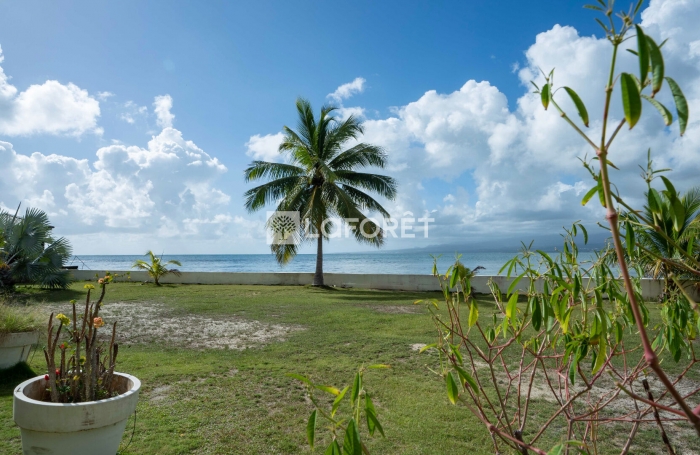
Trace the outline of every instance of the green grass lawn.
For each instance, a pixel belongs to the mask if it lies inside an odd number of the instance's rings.
[[[366,374],[366,389],[371,392],[387,437],[367,440],[372,454],[477,454],[493,452],[491,440],[483,425],[464,408],[449,405],[443,381],[428,369],[437,367],[437,355],[428,353],[419,354],[411,345],[435,342],[435,329],[426,307],[411,304],[415,299],[440,298],[441,294],[277,286],[178,285],[158,287],[133,283],[116,283],[109,286],[105,307],[114,306],[136,318],[121,329],[134,339],[121,341],[118,370],[135,375],[143,382],[133,440],[122,454],[284,454],[309,453],[305,433],[306,420],[312,408],[300,383],[284,375],[291,372],[306,375],[316,381],[339,387],[349,384],[359,364],[390,363],[390,370],[372,370]],[[33,372],[20,368],[0,375],[0,454],[21,454],[20,432],[12,420],[12,390],[22,379],[44,373],[43,356],[39,351],[29,359]],[[197,334],[208,327],[216,327],[222,321],[236,323],[258,321],[242,349],[207,348]],[[68,300],[84,298],[83,283],[76,283],[67,291],[46,292],[30,289],[30,300],[47,311],[64,307]],[[491,317],[491,302],[483,299],[481,317]],[[124,436],[123,445],[132,437],[133,417]],[[161,336],[149,338],[146,332],[161,329]],[[327,440],[329,434],[321,430],[320,437]],[[221,345],[228,346],[223,332]]]

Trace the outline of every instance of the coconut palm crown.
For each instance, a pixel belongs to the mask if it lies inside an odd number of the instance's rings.
[[[327,239],[333,227],[330,218],[341,218],[348,224],[358,242],[380,247],[385,241],[384,232],[365,212],[376,212],[386,219],[390,219],[390,214],[368,192],[393,200],[396,194],[396,182],[392,177],[358,171],[368,167],[384,168],[387,163],[387,155],[381,147],[360,143],[344,149],[345,144],[358,141],[363,132],[362,122],[352,115],[343,120],[332,114],[338,109],[332,106],[324,106],[321,110],[319,119],[315,118],[310,104],[307,100],[299,98],[296,103],[298,114],[297,131],[285,126],[283,140],[278,151],[286,156],[287,163],[255,161],[245,170],[245,182],[266,179],[270,181],[245,192],[245,207],[251,212],[259,210],[272,203],[277,203],[276,211],[300,212],[300,227],[292,233],[294,241],[283,244],[272,244],[271,248],[279,264],[286,264],[297,254],[299,246],[305,242],[317,240],[317,255],[314,285],[323,286],[323,239]]]

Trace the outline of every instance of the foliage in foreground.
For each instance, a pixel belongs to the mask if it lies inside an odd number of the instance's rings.
[[[369,435],[373,437],[376,431],[385,437],[383,427],[379,421],[376,409],[370,395],[364,388],[364,375],[367,369],[386,369],[388,365],[378,364],[360,368],[355,375],[352,385],[345,386],[342,390],[335,387],[314,383],[308,378],[298,374],[288,374],[288,376],[301,381],[306,387],[308,396],[315,408],[311,413],[307,423],[307,439],[311,449],[313,450],[316,437],[316,430],[319,420],[325,420],[331,435],[331,441],[324,453],[328,455],[362,455],[370,452],[362,441],[360,429],[364,420]],[[314,393],[317,389],[332,396],[333,400],[329,410]],[[349,409],[344,406],[349,395]],[[343,411],[350,411],[346,417]]]
[[[0,335],[12,333],[30,332],[39,330],[43,324],[43,317],[39,311],[33,308],[22,305],[15,305],[0,301]]]
[[[629,452],[641,426],[657,425],[659,449],[674,455],[677,451],[665,429],[681,421],[691,425],[700,439],[700,405],[692,409],[700,391],[696,386],[680,392],[685,377],[698,363],[693,344],[700,326],[700,311],[676,273],[682,269],[683,277],[700,278],[700,263],[697,259],[694,190],[682,197],[668,178],[662,176],[663,192],[650,187],[656,175],[649,157],[647,206],[643,212],[630,207],[616,191],[609,174],[611,168],[617,169],[608,158],[614,139],[626,124],[631,130],[642,115],[642,99],[658,110],[668,127],[673,121],[672,113],[655,98],[666,81],[674,98],[681,136],[688,122],[688,106],[682,91],[672,78],[665,76],[662,48],[634,22],[643,1],[618,14],[619,24],[613,16],[614,0],[587,6],[603,13],[605,22],[598,20],[613,48],[602,119],[602,136],[598,144],[583,131],[590,125],[585,104],[571,87],[561,87],[578,112],[583,128],[571,119],[555,99],[554,72],[544,73],[545,85],[535,86],[545,109],[553,105],[564,120],[595,150],[598,171],[589,160],[582,160],[596,184],[582,199],[585,206],[595,195],[605,210],[612,242],[590,265],[579,262],[576,238],[580,232],[587,243],[587,230],[577,221],[566,234],[563,251],[556,257],[524,247],[522,253],[506,264],[508,278],[514,278],[506,292],[490,281],[496,309],[487,322],[479,319],[479,308],[471,293],[471,276],[458,260],[443,276],[433,269],[443,291],[444,305],[435,300],[426,302],[435,323],[437,342],[423,349],[437,348],[441,358],[437,373],[444,378],[450,402],[460,403],[482,422],[493,442],[494,453],[501,453],[506,447],[523,454],[599,453],[617,447],[623,455]],[[655,266],[671,282],[659,307],[661,323],[651,327],[648,309],[643,302],[640,279]],[[615,72],[619,48],[634,31],[638,48],[629,50],[639,58],[639,76]],[[625,116],[610,133],[608,127],[612,94],[618,87]],[[627,427],[627,436],[620,442],[599,438],[605,427]],[[659,359],[663,356],[681,364],[679,372],[671,378]],[[561,441],[548,451],[542,447],[546,435],[561,434]],[[552,405],[533,412],[533,402],[544,397]],[[652,389],[649,379],[654,375],[661,387]],[[637,266],[635,277],[629,272],[628,261]],[[666,251],[657,248],[659,238]],[[622,206],[622,217],[614,205]]]
[[[11,291],[16,284],[38,284],[45,288],[58,289],[64,289],[70,284],[70,276],[68,271],[62,269],[72,254],[71,246],[65,238],[54,239],[51,233],[52,227],[45,212],[39,209],[27,208],[23,217],[0,210],[0,290]]]
[[[545,109],[552,105],[566,122],[595,150],[599,171],[586,158],[582,161],[596,183],[581,202],[586,205],[595,195],[605,209],[613,246],[599,253],[593,264],[582,264],[578,258],[577,233],[587,238],[586,228],[576,222],[567,232],[563,251],[555,258],[527,247],[506,265],[508,277],[515,278],[505,292],[492,282],[491,289],[497,309],[488,324],[479,321],[479,307],[471,295],[470,277],[463,274],[457,263],[443,277],[438,273],[448,317],[442,317],[437,300],[429,302],[439,339],[433,346],[440,352],[440,372],[446,382],[448,396],[453,405],[460,402],[482,422],[491,436],[496,454],[505,446],[522,453],[593,453],[611,449],[614,441],[598,439],[602,426],[626,426],[628,434],[618,448],[622,454],[628,453],[641,426],[656,425],[659,431],[659,449],[674,454],[676,450],[665,429],[681,420],[691,424],[700,439],[700,405],[693,409],[690,403],[697,400],[700,389],[679,392],[686,374],[698,364],[693,342],[700,327],[698,307],[676,275],[681,269],[684,277],[700,277],[694,226],[697,211],[694,190],[680,196],[669,179],[662,176],[663,192],[650,187],[657,173],[647,165],[648,204],[643,211],[632,209],[615,190],[608,173],[615,167],[608,158],[613,141],[625,124],[633,128],[641,116],[643,99],[659,111],[668,126],[674,120],[669,110],[654,98],[666,82],[674,97],[681,135],[688,122],[687,103],[679,86],[665,74],[661,47],[634,22],[642,2],[619,14],[619,25],[613,17],[613,1],[588,6],[603,13],[608,24],[599,21],[613,49],[602,122],[602,138],[597,144],[583,131],[590,123],[585,105],[573,89],[562,87],[578,112],[583,128],[571,119],[555,100],[554,73],[544,74],[546,84],[536,87]],[[661,324],[649,325],[649,312],[642,299],[640,277],[656,269],[671,283],[660,307]],[[618,50],[632,30],[636,37],[639,74],[615,73]],[[613,91],[619,86],[624,117],[610,134],[607,129]],[[531,399],[536,394],[548,398],[553,405],[546,416],[531,413]],[[548,452],[540,446],[542,435],[563,430],[562,441]],[[679,373],[670,378],[660,359],[663,354],[682,364]],[[647,374],[657,377],[660,389],[651,389]],[[628,261],[637,266],[636,277],[629,272]],[[624,209],[620,217],[615,204]],[[519,361],[509,362],[514,355]],[[617,270],[611,264],[615,259]]]
[[[100,296],[96,302],[91,302],[91,293],[95,289],[93,285],[84,285],[88,291],[82,316],[76,310],[77,301],[72,301],[72,320],[64,314],[58,314],[55,318],[58,322],[58,327],[54,332],[54,313],[49,317],[47,344],[44,349],[47,371],[45,378],[47,385],[46,392],[52,403],[73,403],[88,402],[111,397],[116,395],[114,376],[114,372],[119,346],[115,343],[116,333],[116,322],[113,323],[110,341],[106,348],[103,341],[98,338],[98,329],[104,326],[105,322],[99,314],[104,299],[107,286],[113,279],[112,274],[98,280],[98,285],[101,289]],[[62,338],[62,331],[66,336]],[[55,358],[58,352],[59,358]]]

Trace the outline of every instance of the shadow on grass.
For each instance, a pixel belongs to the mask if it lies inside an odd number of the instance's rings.
[[[336,297],[345,301],[365,301],[370,300],[375,301],[390,301],[395,302],[398,296],[405,296],[407,303],[411,303],[416,299],[436,298],[443,297],[441,293],[433,291],[427,292],[390,290],[354,289],[323,286],[324,287],[304,286],[308,289],[320,293],[324,293],[332,297]]]
[[[22,382],[38,375],[27,363],[22,362],[13,367],[8,369],[0,370],[0,397],[12,395],[14,388]]]
[[[13,299],[22,302],[30,299],[34,301],[57,302],[68,302],[73,299],[78,300],[85,299],[86,291],[79,289],[63,289],[51,290],[33,286],[22,286],[16,288],[16,292],[12,296]]]

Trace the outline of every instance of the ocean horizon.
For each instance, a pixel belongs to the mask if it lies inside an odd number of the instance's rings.
[[[204,255],[188,254],[163,255],[164,260],[179,260],[183,267],[176,267],[182,272],[265,272],[269,273],[292,272],[315,272],[316,254],[299,254],[288,264],[284,266],[279,265],[272,254],[208,254]],[[324,272],[331,273],[366,274],[418,274],[429,275],[432,271],[433,259],[428,253],[400,253],[381,252],[377,253],[336,253],[324,254]],[[145,259],[144,255],[75,255],[67,265],[77,266],[81,270],[110,271],[130,271],[136,259]],[[483,275],[498,275],[502,266],[516,255],[515,253],[496,252],[488,253],[462,253],[461,262],[469,268],[484,267],[479,273]],[[449,266],[454,263],[455,254],[443,254],[438,259],[438,270],[444,273]],[[595,255],[591,252],[580,252],[580,260],[588,260]]]

